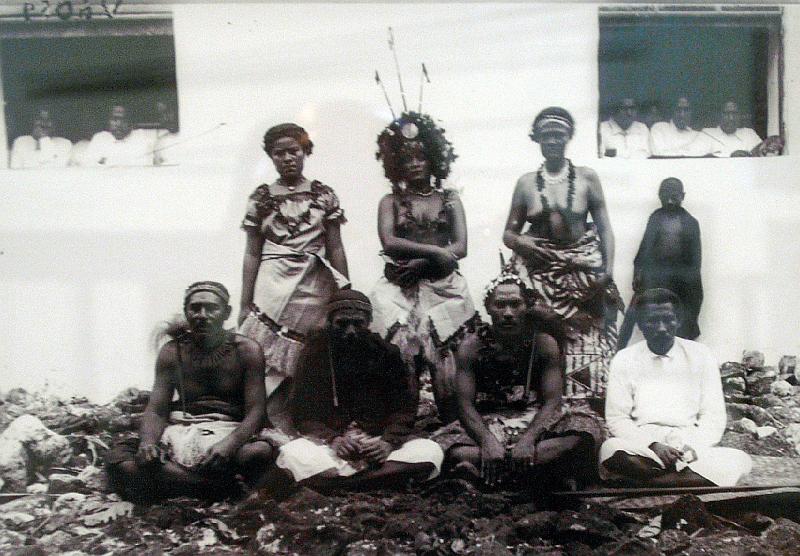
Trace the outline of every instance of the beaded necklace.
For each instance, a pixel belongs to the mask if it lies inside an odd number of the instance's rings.
[[[546,185],[556,185],[562,183],[566,180],[568,181],[567,200],[567,209],[571,211],[575,192],[575,184],[576,172],[571,160],[567,159],[566,163],[556,175],[552,175],[547,172],[543,162],[536,174],[536,186],[539,193],[541,202],[544,210],[550,210],[549,201],[543,192]]]

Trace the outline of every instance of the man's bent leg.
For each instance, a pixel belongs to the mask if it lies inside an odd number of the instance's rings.
[[[666,471],[652,460],[641,456],[629,454],[623,451],[617,451],[602,464],[610,472],[637,480],[648,480],[666,473]]]
[[[259,488],[269,467],[271,462],[275,459],[276,451],[268,442],[258,441],[245,444],[237,451],[235,460],[238,468],[244,476],[247,483],[251,488]]]
[[[327,485],[333,488],[339,488],[351,490],[369,490],[401,487],[406,484],[409,480],[424,481],[437,469],[433,463],[426,462],[420,463],[409,463],[393,461],[387,461],[380,468],[370,469],[349,477],[338,477],[326,480]]]
[[[666,472],[660,475],[651,478],[645,481],[645,485],[659,488],[680,487],[691,487],[714,486],[714,483],[698,474],[688,468],[684,468],[683,470]]]

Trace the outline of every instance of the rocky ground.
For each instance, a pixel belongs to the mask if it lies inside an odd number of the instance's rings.
[[[463,480],[449,479],[400,491],[324,496],[305,489],[280,502],[269,500],[250,509],[233,500],[213,503],[182,499],[151,506],[135,506],[109,493],[102,470],[104,453],[115,438],[135,432],[148,393],[128,389],[108,405],[94,405],[83,399],[64,400],[14,389],[0,399],[0,554],[213,554],[242,553],[375,555],[380,554],[546,554],[607,555],[648,554],[732,554],[751,555],[796,554],[800,545],[800,523],[753,513],[712,515],[698,498],[686,495],[670,505],[630,513],[583,501],[567,505],[517,492],[482,492]],[[728,404],[729,426],[721,444],[738,447],[756,455],[800,457],[800,387],[795,385],[793,360],[785,357],[777,368],[764,367],[763,356],[747,354],[742,363],[725,363],[721,369]]]

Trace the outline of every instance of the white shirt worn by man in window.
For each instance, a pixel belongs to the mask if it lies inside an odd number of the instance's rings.
[[[690,103],[687,97],[680,97],[674,105],[672,119],[668,122],[658,122],[653,125],[650,131],[650,148],[652,156],[675,157],[702,157],[711,153],[710,139],[691,127],[691,121],[692,113]]]
[[[704,128],[703,133],[710,138],[711,154],[716,157],[730,157],[735,153],[739,156],[749,156],[751,150],[763,141],[754,130],[750,128],[739,127],[740,121],[740,116],[738,105],[735,101],[728,101],[723,104],[720,120],[720,125],[714,128]]]
[[[68,165],[72,144],[68,139],[52,136],[54,125],[49,109],[38,109],[32,123],[31,134],[18,137],[13,142],[10,155],[9,167],[13,169],[34,168],[62,168]]]
[[[612,437],[603,444],[600,451],[600,476],[605,479],[623,476],[659,486],[700,486],[704,484],[732,486],[751,469],[751,458],[740,450],[714,446],[720,441],[726,425],[726,412],[718,366],[710,350],[700,343],[676,337],[677,319],[676,312],[677,296],[668,290],[656,289],[645,292],[639,302],[639,325],[646,340],[617,352],[611,363],[606,398],[605,418]]]
[[[635,119],[638,113],[635,101],[631,98],[623,98],[616,107],[613,116],[600,124],[600,157],[612,157],[628,159],[643,159],[650,157],[649,139],[650,133],[648,127]]]
[[[108,124],[108,130],[96,133],[92,138],[87,148],[84,158],[86,165],[91,166],[151,166],[153,162],[153,142],[150,136],[144,130],[132,129],[128,117],[126,108],[122,106],[114,106],[110,114]]]

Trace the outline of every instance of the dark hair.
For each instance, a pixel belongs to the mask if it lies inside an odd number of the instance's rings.
[[[444,135],[445,130],[437,126],[433,119],[428,115],[411,111],[403,114],[383,130],[377,138],[378,150],[375,158],[382,161],[385,175],[395,188],[403,181],[403,147],[412,141],[421,143],[424,155],[430,164],[431,175],[435,178],[436,187],[441,186],[441,181],[449,175],[452,162],[457,158],[452,145]]]
[[[574,136],[575,124],[573,116],[564,108],[555,106],[551,106],[544,109],[539,112],[533,121],[529,135],[531,140],[538,142],[538,134],[536,129],[540,121],[548,117],[555,117],[568,121],[570,128],[569,135],[570,139]]]
[[[660,184],[659,189],[659,194],[664,190],[671,184],[676,182],[676,185],[679,186],[681,191],[684,192],[684,187],[683,182],[679,179],[675,177],[668,177],[663,180]]]
[[[305,129],[298,125],[293,123],[284,123],[272,127],[267,130],[263,139],[263,150],[270,156],[275,143],[281,138],[288,137],[296,140],[300,145],[307,156],[313,153],[313,143]]]
[[[529,310],[534,308],[536,299],[536,295],[535,291],[526,285],[517,275],[509,273],[504,273],[499,277],[492,281],[487,288],[484,298],[484,307],[488,313],[489,306],[493,299],[497,287],[504,285],[515,285],[519,287],[520,293],[524,300]]]
[[[184,295],[184,307],[186,306],[191,296],[195,293],[204,291],[212,293],[218,297],[228,306],[230,299],[230,295],[226,287],[221,283],[214,281],[199,281],[193,283],[186,288]]]
[[[635,306],[638,314],[640,313],[645,306],[651,304],[663,304],[670,303],[678,314],[680,307],[680,299],[675,293],[668,289],[664,288],[652,288],[645,291],[637,297]]]

